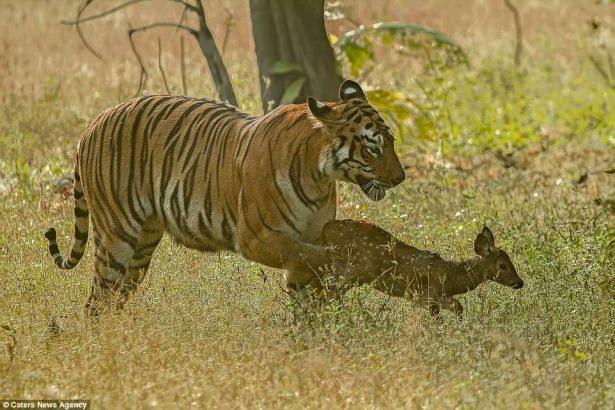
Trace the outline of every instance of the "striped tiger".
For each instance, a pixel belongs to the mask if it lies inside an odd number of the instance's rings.
[[[102,308],[111,305],[121,307],[143,279],[155,250],[165,232],[182,245],[202,251],[231,250],[264,265],[285,270],[289,288],[300,289],[306,285],[318,286],[317,270],[328,262],[327,252],[319,242],[322,227],[336,216],[336,180],[354,183],[372,200],[382,200],[386,190],[402,182],[406,176],[393,147],[394,137],[376,110],[368,102],[360,86],[349,79],[340,86],[340,102],[326,104],[309,96],[307,103],[282,106],[261,117],[249,115],[230,105],[209,100],[163,95],[143,96],[107,109],[89,124],[79,141],[74,174],[75,226],[72,250],[68,259],[63,258],[57,245],[55,228],[49,228],[45,234],[54,263],[63,270],[76,266],[84,254],[90,220],[94,239],[95,275],[86,304],[87,315],[97,315]]]

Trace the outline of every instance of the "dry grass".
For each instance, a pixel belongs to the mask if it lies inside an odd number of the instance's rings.
[[[8,332],[1,329],[0,398],[86,398],[97,408],[223,407],[613,408],[615,402],[614,307],[614,241],[615,176],[603,172],[614,167],[615,93],[606,90],[585,59],[585,20],[594,15],[613,21],[613,9],[575,1],[518,1],[527,33],[526,76],[520,78],[510,100],[531,94],[531,109],[517,109],[503,97],[492,97],[500,83],[481,83],[483,78],[500,75],[512,58],[512,24],[504,6],[497,1],[394,1],[353,3],[352,13],[363,22],[394,19],[420,22],[451,34],[468,49],[474,64],[467,74],[451,73],[460,86],[451,99],[451,115],[458,138],[476,137],[477,123],[512,133],[511,124],[544,123],[546,129],[523,128],[524,148],[495,155],[457,143],[455,155],[435,156],[438,145],[410,140],[399,146],[406,162],[414,166],[416,176],[379,203],[369,203],[352,187],[341,187],[340,216],[372,220],[411,244],[454,258],[470,257],[473,236],[486,222],[513,259],[527,286],[519,292],[489,284],[462,298],[467,315],[461,324],[448,315],[439,326],[423,311],[401,300],[390,300],[366,288],[355,289],[340,305],[332,305],[298,327],[293,326],[289,303],[281,289],[281,272],[261,267],[229,253],[203,255],[164,241],[156,254],[146,281],[124,311],[91,324],[79,317],[92,275],[90,254],[74,271],[58,272],[48,257],[42,231],[48,225],[58,225],[62,249],[67,249],[72,223],[72,202],[53,194],[52,181],[70,170],[78,134],[91,115],[133,94],[139,74],[124,38],[125,14],[86,30],[106,59],[100,62],[84,50],[72,29],[56,24],[75,10],[77,2],[4,1],[0,6],[0,217],[5,220],[0,229],[0,324],[16,330],[15,347]],[[225,54],[243,108],[256,113],[259,105],[246,2],[226,2],[238,19]],[[209,78],[195,44],[189,43],[189,94],[211,97]],[[170,31],[163,41],[167,74],[179,93],[178,38]],[[156,34],[143,36],[140,43],[151,67],[150,92],[163,91],[156,65]],[[370,76],[370,83],[404,86],[404,92],[415,93],[410,81],[388,77],[386,66]],[[209,18],[219,39],[224,29],[215,16],[223,16],[223,4],[211,1]],[[155,14],[143,8],[129,15],[145,21]],[[502,119],[496,114],[499,103],[512,118]]]

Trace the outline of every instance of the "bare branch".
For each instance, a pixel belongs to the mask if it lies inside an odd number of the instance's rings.
[[[182,35],[180,38],[180,52],[181,72],[183,95],[187,95],[187,83],[186,79],[185,62],[185,60],[184,37]]]
[[[162,77],[166,90],[168,94],[172,94],[171,93],[162,64],[161,57],[161,40],[159,36],[158,38],[158,67],[161,73]]]
[[[520,16],[517,8],[512,4],[510,0],[503,0],[507,8],[512,12],[513,16],[516,34],[515,58],[515,65],[519,66],[521,62],[522,47],[522,30]]]
[[[85,10],[94,0],[85,0],[83,4],[79,7],[77,15],[77,19],[75,25],[77,33],[82,42],[85,46],[93,55],[102,60],[102,56],[97,52],[93,48],[87,41],[83,33],[79,24],[80,20],[82,14]]]
[[[138,3],[144,2],[150,0],[130,0],[101,13],[83,18],[81,17],[85,11],[87,7],[91,5],[95,0],[85,0],[83,4],[79,8],[75,21],[70,21],[62,20],[60,24],[69,25],[74,25],[80,39],[86,48],[95,56],[100,59],[102,59],[101,54],[96,51],[86,39],[80,25],[82,23],[99,19],[114,13],[122,9]],[[183,14],[185,14],[186,10],[190,10],[198,13],[199,9],[193,5],[183,0],[166,0],[176,3],[184,5],[184,10]],[[177,29],[181,28],[179,23]]]
[[[199,33],[193,28],[188,26],[175,23],[167,22],[163,22],[159,23],[153,23],[149,24],[133,29],[129,29],[129,34],[133,34],[137,32],[144,31],[159,27],[174,27],[178,29],[182,29],[187,31],[196,37]]]
[[[238,107],[237,99],[225,65],[221,55],[206,21],[206,14],[201,0],[197,0],[196,6],[199,10],[199,30],[196,36],[199,46],[207,61],[210,73],[220,99],[234,106]]]
[[[133,39],[133,35],[138,32],[146,31],[154,28],[161,27],[175,27],[183,29],[189,32],[196,37],[197,31],[190,27],[173,23],[154,23],[146,25],[136,28],[129,28],[128,35],[132,50],[134,54],[137,59],[141,70],[139,84],[139,88],[137,92],[137,96],[140,94],[144,87],[148,78],[148,74],[143,63],[143,60],[138,52]]]
[[[140,3],[145,2],[151,0],[130,0],[103,12],[90,16],[84,18],[80,18],[82,13],[88,5],[92,3],[95,0],[86,0],[86,3],[81,11],[78,15],[76,20],[72,21],[62,20],[60,24],[69,25],[77,25],[82,23],[91,21],[105,17],[127,7]],[[191,4],[185,1],[181,0],[165,0],[172,2],[184,5],[184,10],[189,10],[195,12],[199,12],[198,8]]]
[[[227,8],[225,8],[226,16],[224,22],[225,28],[225,32],[221,48],[221,54],[224,55],[226,48],[227,42],[233,27],[234,27],[235,23],[234,15],[233,14],[231,10]]]
[[[615,89],[615,82],[612,82],[610,77],[609,74],[598,60],[597,58],[591,55],[590,54],[589,58],[591,62],[597,71],[604,80],[608,86]]]
[[[188,8],[186,7],[184,7],[184,8],[181,15],[180,14],[180,18],[177,24],[178,26],[182,25],[185,19],[187,12]],[[179,27],[178,27],[176,31],[179,31]]]
[[[131,47],[134,54],[140,66],[140,70],[139,87],[135,96],[136,97],[140,95],[145,85],[148,78],[148,74],[143,63],[143,60],[138,52],[133,39],[132,36],[135,32],[132,28],[129,28],[128,35]]]

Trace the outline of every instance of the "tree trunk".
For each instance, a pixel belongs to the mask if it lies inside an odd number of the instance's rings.
[[[309,94],[320,100],[333,100],[337,98],[338,88],[342,80],[337,71],[335,56],[327,35],[324,18],[324,0],[250,0],[252,28],[256,49],[262,105],[265,112],[279,105],[286,89],[294,81],[301,77],[305,78],[305,82],[294,102],[303,102]],[[301,67],[301,72],[293,71],[282,74],[271,74],[271,68],[277,62],[295,64]]]

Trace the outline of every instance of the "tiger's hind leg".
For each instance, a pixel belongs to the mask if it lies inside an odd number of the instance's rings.
[[[133,292],[137,289],[138,285],[142,282],[149,267],[153,254],[157,247],[165,231],[162,221],[152,217],[146,220],[140,232],[134,254],[128,264],[128,269],[121,286],[120,291],[123,297],[120,304],[121,308]]]
[[[109,308],[117,307],[121,307],[123,298],[122,285],[128,270],[129,263],[135,252],[136,243],[120,239],[119,237],[107,237],[97,230],[95,223],[93,233],[95,248],[95,259],[94,263],[95,271],[94,278],[90,293],[85,304],[85,312],[86,316],[95,317]]]

